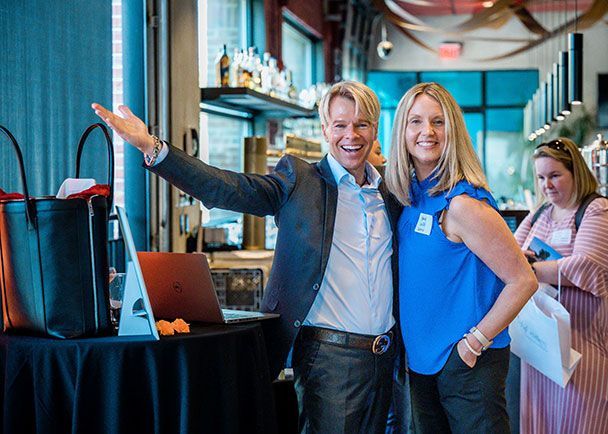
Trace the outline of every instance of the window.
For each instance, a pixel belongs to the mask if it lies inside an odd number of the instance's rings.
[[[417,83],[417,74],[414,72],[373,71],[368,73],[367,85],[377,93],[381,106],[381,111],[378,129],[378,138],[384,155],[388,155],[390,148],[392,137],[392,127],[396,108],[403,94],[411,87]]]
[[[486,99],[486,105],[491,106],[525,106],[528,101],[538,87],[538,72],[530,70],[528,71],[490,71],[486,72],[486,87],[485,91]]]
[[[286,68],[292,71],[293,82],[299,91],[309,87],[313,84],[313,56],[316,54],[315,45],[311,38],[300,31],[289,22],[284,20],[282,26],[282,59]]]
[[[462,108],[473,107],[478,107],[482,105],[482,73],[476,71],[468,72],[455,71],[443,71],[439,72],[420,72],[420,82],[434,82],[438,83],[447,89]]]
[[[506,203],[510,200],[523,200],[522,182],[528,188],[532,188],[532,180],[531,173],[527,174],[525,170],[525,162],[527,158],[523,144],[522,128],[523,124],[523,110],[519,108],[498,108],[486,110],[486,134],[485,147],[487,167],[486,174],[494,196],[499,203]]]
[[[216,82],[216,71],[214,64],[225,43],[229,57],[233,59],[235,50],[245,49],[248,45],[247,32],[248,1],[244,0],[199,0],[198,6],[199,14],[199,81],[201,87],[213,87]],[[236,116],[202,111],[200,117],[200,133],[201,149],[200,158],[214,166],[239,172],[243,170],[243,137],[251,135],[252,129],[250,120]],[[224,225],[228,227],[232,243],[239,244],[242,240],[241,223],[243,214],[217,209],[212,209],[204,213],[205,226],[217,226]]]
[[[224,45],[227,46],[228,55],[232,60],[235,50],[247,49],[247,0],[199,0],[198,4],[199,16],[199,81],[201,87],[215,86],[216,80],[215,62]]]

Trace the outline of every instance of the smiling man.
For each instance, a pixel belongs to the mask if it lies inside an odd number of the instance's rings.
[[[383,433],[391,397],[393,362],[398,352],[399,332],[395,330],[397,302],[393,303],[395,266],[393,232],[401,208],[386,190],[377,171],[366,160],[376,136],[380,107],[376,95],[365,85],[355,82],[342,82],[334,85],[322,99],[319,108],[323,134],[331,151],[320,163],[310,164],[292,156],[284,156],[270,175],[240,174],[212,167],[149,135],[146,126],[125,107],[119,108],[123,116],[119,116],[94,103],[95,112],[126,141],[137,147],[145,154],[146,167],[202,202],[208,208],[217,207],[261,216],[274,214],[278,229],[275,257],[262,303],[262,310],[280,314],[280,320],[265,329],[273,378],[284,367],[290,350],[299,407],[300,431],[306,433]]]

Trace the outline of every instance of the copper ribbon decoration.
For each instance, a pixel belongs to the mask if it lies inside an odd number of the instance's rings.
[[[385,0],[373,0],[374,6],[409,39],[422,48],[438,55],[438,51],[413,35],[411,31],[443,33],[447,35],[457,35],[475,30],[484,27],[499,27],[503,25],[514,16],[532,33],[540,36],[539,38],[528,42],[523,46],[500,55],[476,59],[471,59],[479,62],[498,60],[522,53],[541,44],[558,35],[574,30],[575,28],[584,29],[591,27],[600,20],[608,11],[608,0],[595,0],[586,12],[552,30],[545,29],[533,16],[524,5],[531,2],[519,0],[498,0],[491,8],[485,9],[475,14],[469,19],[453,27],[446,29],[439,29],[423,22],[413,23],[395,13],[387,5]],[[391,4],[397,5],[396,1]]]

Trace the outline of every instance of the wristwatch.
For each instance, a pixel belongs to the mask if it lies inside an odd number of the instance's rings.
[[[486,350],[493,344],[493,340],[489,340],[480,330],[475,327],[472,327],[469,331],[469,333],[473,335],[482,345],[481,351],[485,351]]]

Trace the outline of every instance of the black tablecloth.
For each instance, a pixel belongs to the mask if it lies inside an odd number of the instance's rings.
[[[192,334],[162,337],[160,341],[146,341],[139,338],[124,337],[60,340],[21,336],[0,335],[0,404],[3,432],[8,433],[234,433],[276,433],[275,407],[261,327],[257,322],[226,326],[192,326]]]

